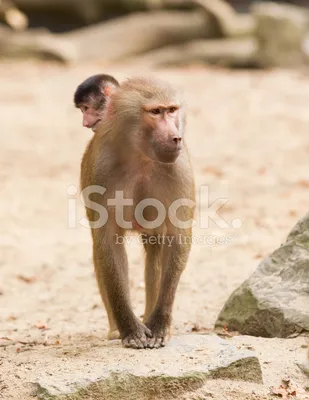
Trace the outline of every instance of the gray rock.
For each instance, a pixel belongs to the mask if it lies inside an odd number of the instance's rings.
[[[303,52],[303,44],[305,40],[308,29],[309,17],[308,10],[302,7],[286,4],[280,4],[272,2],[258,2],[253,5],[251,10],[256,20],[256,34],[260,47],[258,58],[261,66],[293,66],[301,64],[306,60]]]
[[[233,292],[220,313],[216,322],[216,328],[225,326],[230,330],[235,330],[243,334],[267,337],[288,337],[304,332],[309,332],[309,212],[292,230],[285,243],[262,262],[252,276]]]
[[[215,378],[262,383],[262,376],[260,364],[254,352],[238,348],[231,344],[228,340],[224,340],[215,335],[191,335],[174,337],[165,348],[158,350],[135,350],[122,348],[119,341],[99,347],[76,359],[76,369],[67,368],[64,360],[58,371],[52,374],[48,373],[48,358],[45,359],[46,365],[41,375],[36,382],[32,382],[34,389],[33,395],[44,400],[72,399],[76,400],[93,399],[118,399],[148,398],[165,399],[198,389],[203,386],[206,380]]]

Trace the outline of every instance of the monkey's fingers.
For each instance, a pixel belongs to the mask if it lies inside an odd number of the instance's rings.
[[[141,339],[137,338],[133,339],[125,339],[123,342],[124,347],[138,349],[143,349],[145,348],[145,344]]]
[[[156,335],[151,338],[148,339],[148,348],[152,348],[150,349],[157,348],[155,349],[166,346],[165,345],[165,337],[161,336],[162,335],[156,336]]]
[[[123,346],[127,348],[142,349],[147,348],[148,346],[148,338],[152,336],[150,329],[146,327],[147,326],[141,324],[141,329],[134,332],[125,337],[122,341]]]
[[[122,342],[123,346],[127,348],[142,349],[147,348],[147,342],[146,335],[145,337],[140,338],[134,337],[136,338],[129,337],[125,338]]]
[[[152,331],[145,325],[144,324],[145,329],[145,333],[148,338],[154,337],[153,336]]]

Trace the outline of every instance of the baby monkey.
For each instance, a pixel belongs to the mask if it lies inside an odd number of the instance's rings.
[[[98,74],[89,77],[78,86],[74,95],[74,100],[75,106],[81,110],[83,115],[83,126],[91,129],[95,132],[98,124],[101,120],[106,107],[107,100],[119,85],[118,81],[110,75],[104,74]]]

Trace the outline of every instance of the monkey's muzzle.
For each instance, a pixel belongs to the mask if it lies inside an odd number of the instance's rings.
[[[178,147],[173,149],[171,149],[165,148],[165,149],[159,152],[155,152],[158,154],[156,154],[158,161],[162,162],[163,163],[174,163],[177,159],[179,155],[181,150],[181,146]]]

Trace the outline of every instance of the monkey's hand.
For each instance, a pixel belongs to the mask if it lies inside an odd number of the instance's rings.
[[[122,342],[123,346],[127,348],[142,349],[147,348],[148,346],[148,341],[149,339],[152,335],[151,331],[143,324],[138,320],[136,319],[135,323],[133,328],[129,329],[128,330],[122,337],[123,337]]]
[[[147,322],[146,321],[146,326],[150,329],[152,333],[152,337],[148,338],[148,348],[157,348],[164,347],[166,343],[166,339],[169,334],[171,322],[170,324],[170,319],[171,318],[162,316],[154,312],[149,318]]]

